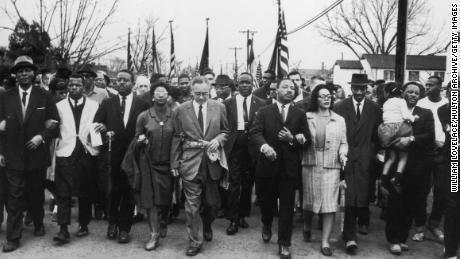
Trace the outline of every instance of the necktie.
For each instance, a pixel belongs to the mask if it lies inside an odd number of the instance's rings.
[[[286,118],[285,105],[282,105],[281,114],[282,120],[284,124],[286,120]]]
[[[360,102],[358,102],[357,105],[356,115],[358,122],[360,119],[361,115],[360,106]]]
[[[122,96],[121,109],[121,115],[124,120],[125,109],[126,105],[126,96]]]
[[[76,100],[74,100],[75,104],[74,103],[74,108],[77,108],[78,104],[78,101]]]
[[[204,127],[203,122],[203,120],[202,105],[199,106],[198,117],[198,121],[201,129],[203,132]]]
[[[248,122],[248,118],[247,103],[247,97],[245,97],[243,103],[243,114],[244,122],[246,123]]]
[[[27,92],[23,92],[22,95],[22,100],[21,100],[24,107],[26,107],[27,94],[29,94]]]

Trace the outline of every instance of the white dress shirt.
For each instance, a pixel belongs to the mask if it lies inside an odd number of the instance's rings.
[[[126,96],[125,105],[124,117],[123,118],[124,126],[126,127],[128,121],[131,108],[133,100],[133,93],[131,93]],[[121,106],[123,96],[119,95],[120,103],[120,108]]]
[[[83,102],[83,98],[85,97],[82,97],[78,99],[76,105],[75,102],[75,100],[70,97],[68,97],[68,99],[70,102],[73,108],[77,108],[76,107],[77,104],[77,106],[82,104]]]
[[[424,97],[418,101],[416,106],[427,109],[431,110],[432,113],[434,118],[435,136],[435,142],[438,148],[444,147],[443,146],[445,142],[445,136],[442,125],[441,123],[437,112],[439,108],[448,102],[449,101],[445,98],[443,96],[439,102],[434,102],[430,101],[428,97]]]
[[[362,116],[363,107],[365,102],[365,98],[363,98],[363,99],[360,103],[359,110],[360,108],[360,115]],[[354,106],[355,114],[357,114],[357,106],[358,102],[352,97],[353,102]]]
[[[291,103],[287,103],[289,104],[284,104],[285,116],[286,117],[281,119],[283,119],[283,122],[285,122],[288,116],[289,106],[290,108]],[[282,108],[283,104],[277,101],[276,103],[278,107],[280,114],[281,115]]]
[[[206,102],[202,104],[202,108],[203,122],[203,134],[205,134],[207,117],[207,102]],[[194,110],[197,117],[198,120],[199,108],[200,104],[195,101],[191,102],[193,103]]]
[[[243,114],[244,114],[243,104],[244,100],[245,97],[244,97],[240,95],[236,95],[237,116],[237,130],[245,130],[245,125],[244,118]],[[247,114],[249,120],[250,108],[252,98],[252,94],[246,97]]]

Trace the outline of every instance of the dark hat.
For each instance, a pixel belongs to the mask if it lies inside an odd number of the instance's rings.
[[[44,74],[51,73],[50,69],[46,68],[41,68],[40,70],[40,74]]]
[[[30,68],[36,72],[38,69],[38,67],[33,64],[33,61],[31,57],[27,56],[20,56],[14,61],[14,65],[10,70],[10,72],[14,74],[16,73],[18,69],[27,67]]]
[[[67,83],[66,79],[61,78],[57,77],[56,77],[52,79],[49,85],[49,89],[54,92],[58,90],[63,90],[67,88]]]
[[[352,85],[352,86],[354,85],[361,86],[365,86],[369,84],[371,82],[368,79],[368,78],[367,74],[352,74],[352,78],[351,82],[348,83]]]
[[[232,85],[233,83],[233,82],[229,77],[228,75],[222,74],[220,75],[218,75],[215,81],[215,84],[218,85]]]
[[[77,72],[79,74],[88,73],[92,75],[93,77],[97,77],[97,74],[94,72],[93,67],[91,64],[84,64],[82,67],[81,66]]]
[[[202,75],[211,74],[214,76],[215,75],[212,69],[210,68],[205,68],[203,71]]]
[[[72,73],[72,71],[66,67],[59,67],[56,72],[55,77],[55,78],[68,79],[69,79],[69,78]]]

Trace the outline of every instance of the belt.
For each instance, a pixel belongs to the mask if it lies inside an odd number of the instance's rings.
[[[185,149],[205,149],[206,147],[205,143],[197,141],[185,141],[182,147]]]

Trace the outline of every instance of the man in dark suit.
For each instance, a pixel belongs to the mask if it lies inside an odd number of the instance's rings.
[[[128,70],[121,70],[117,75],[117,87],[118,94],[102,101],[93,121],[99,123],[96,127],[96,131],[102,132],[111,131],[114,133],[111,155],[111,164],[112,168],[110,178],[111,183],[109,187],[110,190],[108,204],[109,224],[107,233],[107,237],[112,240],[118,238],[118,243],[128,243],[130,240],[129,234],[132,224],[134,209],[133,197],[127,177],[120,167],[128,146],[135,134],[135,126],[138,115],[149,107],[148,104],[144,102],[132,93],[132,88],[134,84],[134,76],[132,72]],[[103,155],[107,156],[107,145],[103,146]]]
[[[365,99],[365,93],[369,81],[366,74],[353,74],[351,82],[352,96],[338,103],[334,106],[334,110],[345,119],[346,124],[347,138],[349,145],[348,162],[345,168],[345,181],[346,185],[345,198],[345,215],[343,233],[343,238],[346,243],[347,252],[352,254],[356,252],[357,248],[356,240],[357,236],[356,225],[363,221],[367,222],[366,218],[369,217],[369,184],[370,178],[369,169],[371,161],[375,155],[373,144],[378,145],[377,129],[382,120],[381,110],[377,104],[370,100]]]
[[[199,253],[202,247],[203,239],[210,242],[213,236],[211,225],[216,216],[220,201],[218,186],[224,170],[228,169],[224,148],[228,132],[227,118],[224,104],[209,99],[210,91],[210,83],[204,76],[193,78],[191,85],[194,99],[184,103],[177,108],[173,115],[174,133],[171,150],[171,169],[174,176],[180,175],[186,200],[185,204],[186,222],[189,240],[189,246],[186,251],[186,256],[194,256]]]
[[[270,86],[272,82],[276,80],[274,71],[268,70],[266,71],[265,71],[262,77],[261,86],[262,87],[257,88],[253,93],[253,95],[261,99],[265,100],[269,100],[271,96],[270,95]]]
[[[291,80],[285,79],[280,81],[277,87],[277,102],[262,108],[258,111],[255,121],[250,130],[250,141],[254,144],[255,148],[261,152],[258,158],[255,177],[257,196],[261,207],[263,225],[262,236],[264,242],[269,243],[272,234],[271,228],[276,204],[279,197],[279,215],[278,234],[279,254],[280,258],[291,258],[289,247],[291,243],[295,194],[295,188],[299,179],[300,153],[301,147],[309,142],[310,136],[305,113],[291,103],[294,97],[295,85]]]
[[[228,207],[227,216],[231,222],[226,231],[228,235],[233,235],[238,231],[238,227],[247,228],[248,225],[244,218],[250,216],[251,204],[251,195],[254,182],[254,168],[257,151],[252,148],[248,142],[248,131],[253,123],[256,112],[263,106],[265,106],[265,101],[251,94],[253,86],[253,78],[251,74],[247,73],[241,73],[237,81],[239,94],[232,98],[224,101],[227,112],[227,119],[230,131],[228,139],[225,146],[226,153],[228,158],[230,182],[227,199]]]
[[[27,206],[31,214],[35,228],[34,236],[43,236],[45,232],[43,224],[44,210],[44,189],[46,174],[46,169],[50,164],[49,144],[52,138],[56,136],[56,124],[59,118],[56,106],[51,95],[43,89],[32,86],[37,68],[29,56],[20,56],[15,61],[10,73],[16,74],[18,86],[10,89],[2,95],[0,102],[0,122],[5,120],[5,132],[0,142],[0,166],[5,167],[7,196],[7,241],[3,247],[3,252],[10,252],[18,248],[22,230],[23,213]],[[53,126],[48,125],[52,120]]]
[[[398,255],[403,251],[407,251],[408,247],[406,243],[413,221],[416,227],[425,224],[427,216],[426,209],[427,205],[426,198],[431,188],[431,180],[429,170],[431,161],[429,158],[432,154],[434,144],[435,134],[434,118],[432,112],[427,109],[421,108],[416,105],[423,91],[423,86],[417,83],[411,82],[404,85],[404,97],[408,106],[409,110],[412,110],[412,114],[420,117],[413,124],[413,135],[408,137],[404,137],[399,140],[400,147],[406,147],[409,155],[405,171],[402,178],[401,185],[402,192],[398,192],[389,184],[389,180],[392,175],[382,178],[382,184],[385,190],[389,192],[387,211],[387,222],[385,230],[387,240],[390,245],[389,249],[391,253]]]

